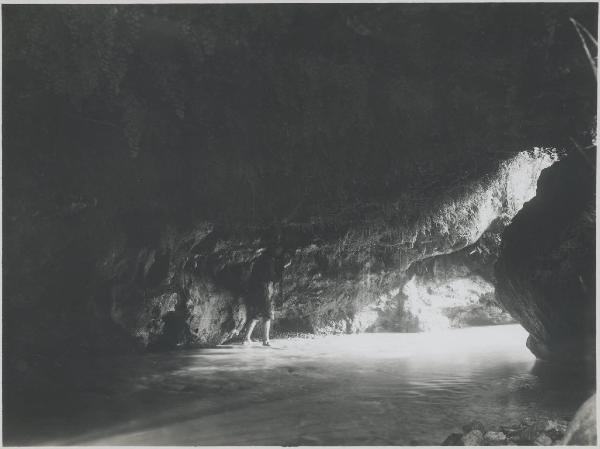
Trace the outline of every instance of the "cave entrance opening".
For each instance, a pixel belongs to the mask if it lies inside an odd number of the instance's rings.
[[[538,180],[543,170],[553,165],[558,159],[557,150],[550,148],[535,148],[529,151],[521,152],[504,162],[496,173],[488,179],[482,179],[458,192],[449,195],[449,199],[416,226],[409,247],[420,251],[411,256],[413,262],[409,265],[401,282],[391,294],[380,296],[379,301],[383,306],[371,309],[379,312],[370,330],[375,331],[419,332],[476,326],[512,324],[515,320],[496,298],[495,285],[495,265],[501,252],[503,232],[526,203],[535,197]],[[364,309],[358,317],[365,322],[374,316]]]
[[[404,305],[405,312],[410,316],[414,323],[415,330],[422,331],[427,331],[456,328],[514,323],[514,319],[495,302],[494,293],[494,285],[477,274],[468,273],[464,277],[428,279],[414,275],[402,290],[407,299]]]
[[[380,308],[375,322],[369,330],[376,332],[426,332],[478,326],[513,324],[517,321],[496,301],[493,269],[500,240],[499,233],[492,227],[475,244],[453,253],[436,256],[416,262],[408,269],[406,279],[401,286],[385,299],[384,306]]]

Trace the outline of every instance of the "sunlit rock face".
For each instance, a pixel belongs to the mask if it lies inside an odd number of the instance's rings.
[[[536,151],[520,154],[501,168],[493,182],[482,184],[490,190],[478,190],[471,200],[481,202],[473,207],[481,213],[468,216],[475,217],[471,230],[476,236],[483,223],[487,226],[485,232],[478,238],[471,236],[468,241],[475,238],[475,242],[457,251],[449,251],[443,254],[427,255],[411,264],[405,273],[404,287],[396,292],[381,306],[377,307],[378,317],[371,326],[370,330],[420,331],[476,325],[503,324],[514,321],[494,299],[494,265],[498,256],[502,231],[523,204],[535,195],[536,183],[540,172],[556,160],[555,153]]]
[[[527,345],[537,357],[544,359],[566,361],[593,359],[595,351],[595,163],[593,154],[582,155],[575,153],[542,172],[538,184],[537,195],[523,207],[504,232],[501,254],[496,266],[496,284],[497,300],[531,333]]]

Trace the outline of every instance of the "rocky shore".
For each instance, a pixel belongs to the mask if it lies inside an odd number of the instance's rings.
[[[561,445],[569,424],[567,420],[542,418],[537,419],[525,418],[519,423],[512,423],[488,429],[479,421],[474,421],[467,425],[463,426],[463,433],[451,433],[444,441],[441,445],[448,446],[484,446],[507,445],[540,446]]]

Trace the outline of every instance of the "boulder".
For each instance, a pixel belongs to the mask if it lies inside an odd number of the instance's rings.
[[[468,424],[463,426],[463,432],[466,434],[472,431],[473,430],[477,430],[483,433],[485,432],[485,428],[483,424],[479,421],[475,420]]]
[[[515,422],[510,423],[499,426],[499,430],[495,429],[486,432],[482,423],[478,421],[473,421],[463,427],[464,435],[454,433],[449,436],[442,445],[467,445],[478,444],[491,446],[506,445],[551,445],[560,442],[568,423],[560,419],[553,419],[542,417],[537,418],[526,416],[519,423]],[[480,433],[482,437],[480,441]]]
[[[575,152],[542,171],[538,183],[536,196],[524,205],[504,232],[500,255],[496,265],[496,298],[511,315],[520,322],[530,335],[526,346],[540,359],[568,362],[579,361],[593,361],[595,352],[595,172],[592,153],[587,159]]]
[[[487,445],[498,445],[505,444],[507,440],[507,437],[503,432],[489,431],[484,434],[484,439]]]
[[[535,425],[530,425],[532,426],[527,426],[521,430],[521,431],[517,436],[517,440],[520,441],[529,443],[534,442],[538,435],[539,435],[540,431]]]
[[[546,424],[544,430],[547,431],[553,431],[562,432],[562,433],[566,432],[568,426],[568,422],[564,420],[559,420],[561,419],[555,420],[550,419],[545,422],[547,423]]]
[[[596,412],[596,395],[594,394],[580,407],[566,430],[566,434],[562,443],[565,445],[597,445]]]
[[[467,433],[463,435],[462,439],[463,445],[468,446],[481,446],[484,440],[483,436],[483,432],[480,430],[472,430]]]
[[[539,446],[548,446],[552,445],[553,441],[546,433],[543,432],[539,435],[538,435],[534,442],[534,445]]]
[[[462,446],[463,444],[463,439],[462,441],[463,434],[461,433],[452,433],[446,438],[442,444],[442,446]]]
[[[523,426],[521,424],[517,423],[513,423],[509,424],[500,426],[500,430],[506,435],[509,437],[517,436],[521,431]]]
[[[521,421],[521,425],[526,427],[533,426],[536,422],[537,421],[533,418],[529,417],[524,417]]]

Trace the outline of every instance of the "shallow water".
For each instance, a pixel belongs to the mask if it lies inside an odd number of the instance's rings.
[[[537,362],[525,347],[526,333],[518,325],[466,329],[425,334],[367,334],[305,339],[274,340],[272,349],[256,343],[250,347],[235,345],[142,356],[100,358],[81,366],[70,387],[72,392],[31,410],[32,421],[18,429],[14,426],[5,444],[200,445],[438,445],[452,432],[473,419],[481,420],[487,427],[517,421],[526,416],[540,416],[571,419],[578,405],[590,394],[592,378],[582,379],[580,370],[559,368]]]

